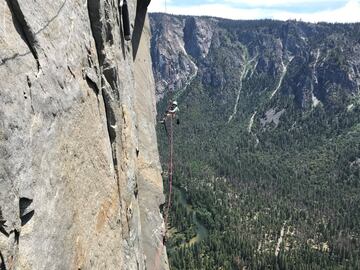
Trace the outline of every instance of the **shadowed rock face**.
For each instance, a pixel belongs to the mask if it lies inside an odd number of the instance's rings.
[[[142,1],[128,0],[129,10],[133,33],[133,41],[124,42],[117,1],[90,0],[86,1],[49,1],[1,0],[0,7],[3,18],[0,27],[0,149],[0,269],[127,269],[151,269],[157,253],[160,269],[168,269],[165,249],[162,245],[163,220],[158,207],[163,202],[161,170],[158,156],[155,129],[155,89],[150,56],[150,32],[146,15],[146,4]]]

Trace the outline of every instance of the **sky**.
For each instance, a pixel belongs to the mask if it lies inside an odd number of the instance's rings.
[[[342,23],[351,22],[360,22],[360,0],[216,0],[151,0],[149,8],[149,12],[165,12],[173,14],[196,15],[200,15],[213,16],[234,19],[265,19],[263,18],[283,20],[294,19],[309,22],[338,22]]]

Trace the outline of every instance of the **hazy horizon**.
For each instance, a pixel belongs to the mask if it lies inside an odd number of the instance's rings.
[[[180,15],[208,16],[240,20],[270,19],[279,20],[295,20],[307,22],[351,23],[360,22],[360,0],[319,0],[315,2],[308,0],[290,0],[286,1],[280,0],[224,0],[220,1],[210,0],[186,0],[182,1],[166,0],[166,5],[164,0],[152,0],[149,7],[149,12],[157,12]]]

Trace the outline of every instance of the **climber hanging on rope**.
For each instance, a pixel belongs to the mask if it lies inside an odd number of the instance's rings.
[[[174,168],[174,130],[173,123],[176,118],[178,124],[180,123],[177,117],[177,112],[179,112],[178,103],[174,99],[174,101],[170,99],[166,110],[163,117],[162,121],[160,121],[164,126],[166,133],[168,141],[169,150],[168,163],[168,188],[167,205],[165,206],[163,214],[165,227],[162,233],[162,241],[160,245],[157,250],[155,257],[153,270],[159,270],[160,257],[163,251],[164,246],[166,245],[167,235],[167,227],[169,220],[169,213],[172,203],[172,191]]]
[[[179,111],[178,105],[177,101],[173,101],[168,110],[168,113],[173,114],[174,114]]]
[[[168,140],[169,149],[168,172],[168,184],[169,182],[168,202],[164,212],[164,218],[165,226],[167,224],[171,205],[172,189],[173,166],[173,157],[174,153],[173,138],[173,134],[174,130],[173,125],[175,119],[178,125],[180,120],[177,118],[177,112],[180,112],[177,101],[170,100],[168,104],[167,108],[164,114],[162,121],[160,121],[164,126]],[[165,245],[166,239],[166,227],[163,236],[163,245]]]
[[[169,104],[162,120],[160,123],[165,124],[167,119],[170,117],[173,117],[171,118],[176,119],[176,122],[179,126],[180,122],[179,118],[176,118],[177,114],[176,113],[180,111],[178,106],[178,102],[176,101],[172,101],[170,100]]]

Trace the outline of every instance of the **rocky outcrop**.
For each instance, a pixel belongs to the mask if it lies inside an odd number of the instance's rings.
[[[0,269],[151,269],[158,259],[158,269],[168,269],[165,249],[162,244],[163,220],[158,207],[164,200],[155,132],[155,86],[151,69],[149,46],[150,31],[146,15],[146,8],[149,1],[128,1],[133,37],[129,43],[123,39],[118,1],[89,0],[85,1],[49,1],[1,0],[0,7],[3,17],[0,28],[0,156]]]
[[[158,13],[151,15],[150,19],[153,32],[152,45],[153,70],[155,75],[158,101],[162,98],[165,92],[180,92],[195,79],[199,80],[208,91],[214,91],[210,94],[223,104],[236,104],[240,93],[250,87],[253,95],[256,91],[259,95],[269,96],[262,100],[273,100],[274,96],[290,96],[301,110],[310,110],[317,105],[324,104],[336,105],[343,94],[348,97],[359,96],[360,91],[359,24],[328,24],[324,23],[314,24],[292,21],[285,22],[268,20],[250,21],[236,21],[217,18],[203,17],[173,16]],[[233,109],[234,105],[230,105],[228,115]]]
[[[179,16],[173,16],[165,14],[156,14],[151,14],[151,27],[152,31],[151,48],[151,53],[154,65],[153,68],[156,84],[156,94],[158,101],[162,98],[166,92],[172,92],[185,89],[196,76],[198,71],[198,60],[207,56],[211,44],[213,29],[213,25],[210,20],[199,18]]]

